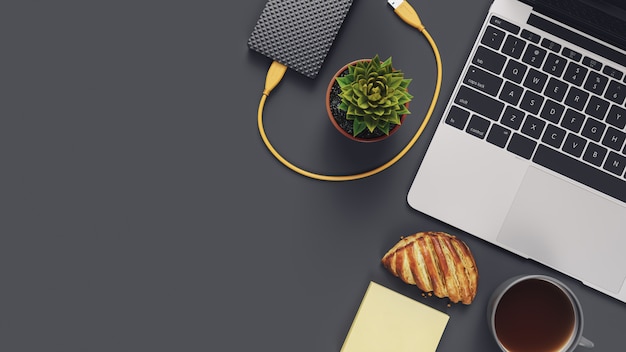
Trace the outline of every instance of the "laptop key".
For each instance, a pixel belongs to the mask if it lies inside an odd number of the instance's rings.
[[[575,63],[571,62],[568,66],[565,73],[563,77],[566,81],[576,85],[581,86],[583,82],[588,71],[588,69]]]
[[[602,95],[606,86],[608,82],[608,78],[607,77],[593,71],[591,71],[588,77],[584,87],[586,90],[599,95]]]
[[[588,118],[585,123],[583,128],[581,134],[585,137],[596,142],[600,141],[604,132],[606,129],[606,125],[603,123],[593,118]]]
[[[550,53],[547,58],[543,67],[543,71],[555,76],[560,77],[564,70],[567,62],[567,60],[555,54]]]
[[[602,121],[606,115],[610,104],[609,102],[596,96],[592,96],[586,109],[584,112]]]
[[[528,64],[537,68],[541,67],[542,64],[547,52],[546,50],[536,46],[532,44],[529,44],[523,57],[522,56],[522,61]]]
[[[606,98],[618,104],[622,104],[624,102],[626,95],[626,87],[622,84],[612,80],[609,85],[605,94],[605,98]]]
[[[583,125],[585,119],[585,115],[571,109],[567,109],[563,118],[561,122],[561,126],[573,132],[578,133],[581,129]]]
[[[558,103],[548,99],[544,105],[540,115],[543,118],[551,122],[555,123],[559,123],[563,114],[565,110],[564,106]]]
[[[514,133],[506,149],[517,155],[526,159],[530,159],[532,157],[534,150],[537,145],[537,142],[518,133]]]
[[[535,33],[532,32],[527,30],[528,29],[523,29],[520,35],[522,38],[537,44],[540,42],[541,37]]]
[[[626,126],[626,110],[622,108],[615,105],[612,105],[607,115],[606,122],[620,129],[624,129]]]
[[[501,113],[504,108],[504,103],[503,103],[481,93],[471,89],[466,86],[461,86],[455,100],[456,104],[462,107],[464,107],[481,115],[496,121],[499,119]]]
[[[621,151],[625,141],[626,141],[626,133],[616,129],[613,127],[609,127],[606,132],[602,141],[602,145],[613,149],[617,151]]]
[[[532,114],[537,115],[540,109],[544,99],[542,96],[535,93],[531,91],[526,91],[522,100],[520,104],[520,108]]]
[[[611,151],[607,157],[603,169],[613,173],[619,176],[622,176],[626,167],[626,156],[621,155]]]
[[[603,70],[601,71],[605,74],[617,80],[620,80],[623,76],[623,72],[614,68],[609,66],[605,66]]]
[[[613,197],[623,202],[626,202],[626,180],[613,176],[599,169],[553,149],[544,145],[539,145],[532,160],[536,163],[549,169],[572,179],[598,191]]]
[[[504,43],[503,47],[501,51],[505,54],[510,56],[516,59],[520,58],[523,52],[526,43],[522,39],[509,35],[506,39]]]
[[[504,40],[505,36],[505,32],[492,26],[488,26],[486,29],[484,34],[481,40],[481,43],[493,49],[498,50]]]
[[[556,148],[560,148],[562,144],[567,133],[565,130],[558,127],[552,124],[548,124],[546,128],[545,132],[541,140],[544,143]]]
[[[536,117],[529,115],[524,122],[522,127],[521,132],[530,137],[535,139],[539,139],[543,132],[546,122]]]
[[[496,16],[492,16],[491,20],[490,18],[490,23],[508,31],[514,34],[518,34],[520,30],[520,27],[507,21],[502,19],[502,18]]]
[[[583,151],[586,146],[587,141],[583,138],[571,133],[569,133],[563,145],[563,151],[573,156],[578,157],[582,155]]]
[[[579,62],[582,58],[582,54],[579,53],[566,47],[562,49],[562,55],[563,55],[571,60]]]
[[[559,44],[552,41],[548,39],[543,39],[541,43],[541,46],[546,48],[555,52],[559,52],[560,51],[562,46]]]
[[[582,63],[586,66],[598,71],[602,69],[603,64],[595,60],[585,56],[583,59]]]
[[[521,127],[523,120],[525,116],[525,113],[508,105],[503,114],[500,122],[504,125],[512,129],[517,130]]]
[[[508,81],[504,85],[499,97],[502,100],[512,105],[517,105],[522,95],[524,90],[522,87]]]
[[[493,96],[495,96],[499,91],[503,81],[503,79],[481,69],[474,66],[470,66],[465,77],[464,83],[479,90],[487,93]]]
[[[448,124],[459,129],[463,130],[469,118],[470,113],[456,106],[452,106],[445,121]]]
[[[483,68],[496,74],[501,73],[506,61],[506,57],[488,48],[483,46],[479,46],[474,56],[473,60],[473,64]]]
[[[549,97],[559,102],[561,102],[565,96],[566,92],[567,92],[568,86],[565,82],[559,80],[552,77],[548,82],[544,94]]]
[[[490,122],[488,120],[476,115],[472,115],[472,116],[465,131],[472,135],[481,139],[484,139],[490,126]]]
[[[521,83],[525,74],[527,70],[527,66],[513,60],[510,60],[506,67],[506,68],[503,74],[504,77],[516,83]]]
[[[586,104],[590,94],[586,92],[575,87],[572,87],[567,95],[565,100],[565,104],[577,110],[582,111]]]
[[[599,167],[601,166],[608,151],[607,149],[601,146],[594,143],[590,142],[587,147],[583,156],[583,160],[588,162]]]
[[[531,68],[524,82],[524,86],[537,92],[541,92],[546,84],[548,76],[543,73]]]
[[[494,124],[489,132],[486,140],[490,143],[495,145],[501,148],[504,148],[509,139],[511,135],[511,130],[496,124]]]

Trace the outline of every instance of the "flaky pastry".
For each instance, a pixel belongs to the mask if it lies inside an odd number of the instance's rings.
[[[466,305],[471,303],[477,294],[478,271],[474,258],[469,248],[465,243],[454,236],[443,232],[420,232],[407,237],[404,237],[385,254],[381,261],[383,265],[388,271],[408,284],[415,285],[423,291],[428,293],[432,292],[436,296],[440,298],[448,297],[452,303],[461,302]]]

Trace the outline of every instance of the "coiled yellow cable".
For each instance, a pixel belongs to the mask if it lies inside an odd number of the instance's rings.
[[[442,78],[442,65],[440,56],[437,45],[408,3],[404,1],[394,11],[406,22],[413,27],[418,29],[425,37],[432,49],[435,57],[437,69],[437,76],[434,94],[428,110],[420,126],[415,134],[405,147],[394,157],[382,165],[367,172],[348,175],[327,175],[310,172],[295,165],[284,158],[272,145],[266,135],[263,123],[263,112],[266,100],[270,93],[278,84],[282,78],[287,68],[282,64],[275,61],[271,65],[267,75],[265,89],[261,98],[258,110],[258,128],[262,139],[268,149],[280,162],[293,171],[309,178],[326,181],[347,181],[365,178],[376,174],[390,167],[403,157],[412,147],[418,140],[429,121],[436,105],[439,96]]]

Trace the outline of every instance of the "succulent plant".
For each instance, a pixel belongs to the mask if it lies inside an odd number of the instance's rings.
[[[373,59],[360,61],[348,66],[348,75],[336,78],[341,89],[339,109],[345,111],[347,119],[353,121],[353,136],[356,136],[367,128],[371,132],[377,129],[388,135],[391,127],[401,124],[401,116],[410,113],[405,104],[412,100],[413,96],[407,90],[412,79],[406,79],[403,72],[393,69],[391,56],[382,63],[377,54]]]

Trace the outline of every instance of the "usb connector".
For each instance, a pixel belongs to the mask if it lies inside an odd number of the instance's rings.
[[[273,61],[266,75],[265,88],[262,95],[268,96],[273,89],[279,84],[287,70],[287,66],[277,61]]]
[[[412,6],[405,0],[388,0],[388,4],[394,8],[394,12],[405,22],[411,26],[417,29],[421,32],[423,32],[425,28],[416,12]]]
[[[390,5],[395,9],[405,0],[388,0],[389,5]]]

